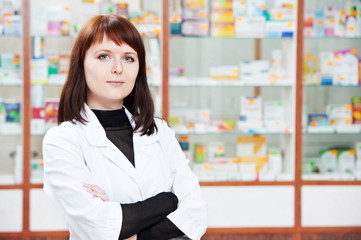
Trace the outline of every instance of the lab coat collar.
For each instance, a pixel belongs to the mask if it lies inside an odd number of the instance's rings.
[[[108,140],[104,129],[100,123],[98,119],[94,113],[87,104],[84,104],[84,110],[81,114],[87,122],[84,124],[82,124],[87,139],[90,144],[94,146],[104,147],[107,146]],[[134,144],[147,145],[155,142],[159,140],[159,134],[154,134],[150,136],[145,135],[141,136],[141,132],[137,131],[133,133],[133,138]],[[125,112],[133,129],[135,128],[135,122],[133,116],[128,109],[123,106],[125,108]]]
[[[93,146],[98,148],[103,155],[105,157],[121,169],[128,175],[132,178],[135,183],[137,183],[138,179],[136,171],[134,167],[121,151],[106,137],[105,131],[98,119],[94,113],[87,104],[84,104],[84,110],[81,114],[87,122],[84,124],[80,124],[85,134],[87,140],[89,144]]]

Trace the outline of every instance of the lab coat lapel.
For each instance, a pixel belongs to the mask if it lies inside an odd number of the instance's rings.
[[[106,137],[106,134],[104,129],[100,123],[96,116],[89,107],[85,103],[84,108],[85,112],[82,112],[82,116],[87,120],[87,124],[81,125],[84,131],[89,144],[94,147],[97,147],[103,155],[105,157],[110,161],[114,163],[115,165],[121,169],[130,177],[137,183],[137,175],[134,167],[121,151]]]

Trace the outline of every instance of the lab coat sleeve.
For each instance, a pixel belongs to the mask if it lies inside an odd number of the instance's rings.
[[[172,189],[179,199],[178,209],[167,216],[177,227],[191,239],[196,240],[200,239],[205,232],[207,227],[207,210],[206,203],[203,199],[197,177],[193,174],[186,161],[185,156],[175,136],[174,131],[170,129],[163,120],[162,126],[162,130],[164,130],[161,140],[163,143],[166,157],[171,163],[173,184]]]
[[[45,135],[43,143],[44,171],[44,191],[55,204],[59,207],[66,219],[72,238],[77,239],[100,240],[111,240],[118,239],[122,222],[122,213],[120,204],[115,202],[104,202],[98,198],[93,198],[82,185],[85,183],[93,184],[92,175],[86,165],[79,142],[79,138],[76,134],[76,128],[70,123],[65,123],[51,129]]]

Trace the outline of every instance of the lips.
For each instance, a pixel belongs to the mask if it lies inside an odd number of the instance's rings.
[[[122,81],[107,81],[107,83],[113,86],[121,86],[125,83]]]

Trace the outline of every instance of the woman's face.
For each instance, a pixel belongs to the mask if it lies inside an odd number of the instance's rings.
[[[125,43],[119,46],[105,36],[102,43],[95,43],[87,50],[84,61],[84,68],[86,81],[88,88],[87,103],[90,108],[102,110],[110,110],[122,108],[124,98],[128,96],[133,89],[139,69],[139,63],[137,54],[135,50]]]

